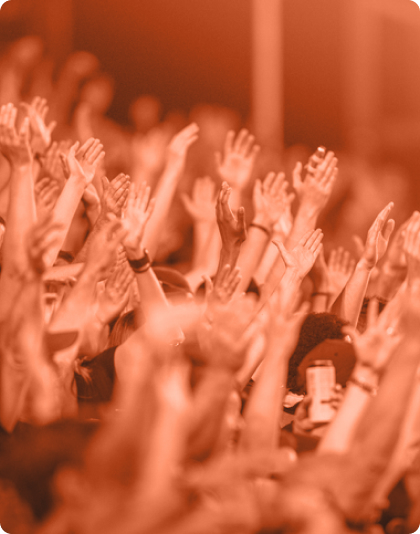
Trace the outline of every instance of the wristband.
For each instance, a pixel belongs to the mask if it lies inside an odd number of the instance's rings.
[[[149,258],[148,252],[145,248],[142,254],[144,254],[142,258],[133,260],[128,259],[128,262],[131,268],[134,272],[138,274],[143,273],[150,269],[151,265],[150,256]]]
[[[372,396],[376,396],[378,392],[378,388],[369,384],[365,383],[354,377],[351,377],[347,382],[355,385]]]
[[[315,292],[311,295],[312,297],[317,296],[326,296],[328,297],[332,294],[328,292]]]
[[[271,232],[265,227],[259,224],[255,223],[251,223],[249,226],[249,227],[253,227],[258,229],[262,231],[270,238],[271,238]]]

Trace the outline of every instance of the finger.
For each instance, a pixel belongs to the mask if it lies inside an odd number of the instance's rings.
[[[263,182],[263,191],[268,194],[270,194],[270,192],[276,177],[276,174],[273,172],[269,172]]]
[[[232,130],[228,132],[226,136],[224,148],[224,157],[225,157],[233,151],[233,143],[235,136],[234,130],[233,132]]]
[[[235,140],[233,148],[233,151],[240,154],[242,153],[242,146],[245,140],[247,139],[248,135],[248,131],[245,129],[241,129]]]
[[[391,220],[388,220],[383,231],[383,236],[386,242],[388,242],[391,235],[395,227],[395,222],[393,219],[389,219]]]
[[[294,169],[292,174],[293,186],[296,191],[297,191],[301,188],[302,184],[302,164],[301,162],[297,162]]]
[[[305,248],[311,249],[316,247],[321,242],[323,235],[321,229],[317,229],[310,233],[311,234],[306,241],[305,246]]]
[[[237,215],[238,213],[238,220],[239,226],[241,229],[241,230],[245,232],[246,230],[245,212],[245,208],[244,207],[240,207],[238,210]]]
[[[244,138],[242,145],[240,149],[241,153],[244,157],[249,157],[251,153],[252,148],[255,141],[255,137],[252,135],[246,135],[248,136]]]

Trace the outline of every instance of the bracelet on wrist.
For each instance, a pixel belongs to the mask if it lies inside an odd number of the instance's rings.
[[[128,262],[131,268],[136,274],[140,274],[145,272],[149,270],[151,267],[151,263],[150,258],[146,249],[144,249],[142,258],[132,260],[128,259]]]
[[[268,228],[264,227],[264,226],[257,223],[251,223],[249,226],[250,228],[253,227],[258,229],[265,233],[270,239],[272,234],[271,232]]]
[[[351,377],[347,382],[356,386],[364,391],[373,397],[377,395],[378,391],[378,388],[369,384],[366,382],[362,381],[355,377]]]
[[[331,293],[327,292],[313,292],[311,295],[312,297],[317,296],[324,296],[328,297],[331,296]]]

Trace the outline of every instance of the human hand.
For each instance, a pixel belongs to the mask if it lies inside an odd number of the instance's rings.
[[[206,313],[208,318],[212,310],[219,305],[226,305],[232,298],[241,280],[240,270],[238,266],[232,269],[230,265],[225,265],[221,271],[220,276],[214,280],[214,284],[208,276],[203,276],[205,281],[206,297],[207,311]]]
[[[65,181],[65,177],[60,157],[60,153],[68,154],[72,143],[71,140],[66,140],[68,141],[53,142],[46,152],[44,157],[42,161],[42,169],[43,173],[56,181],[59,185],[64,185]]]
[[[406,229],[404,238],[403,249],[407,259],[408,273],[408,281],[410,285],[415,281],[420,280],[420,213],[415,211],[410,219]]]
[[[176,134],[170,142],[167,151],[167,160],[169,165],[179,170],[183,168],[189,147],[198,139],[198,135],[199,129],[196,123],[192,123]]]
[[[209,177],[205,177],[196,179],[193,186],[191,198],[185,194],[181,194],[181,199],[187,212],[196,223],[203,222],[212,223],[216,221],[215,212],[216,199],[215,196],[215,182]]]
[[[130,286],[134,279],[134,274],[126,260],[111,274],[107,281],[104,289],[97,297],[97,305],[96,316],[103,325],[109,324],[114,319],[118,317],[128,303],[130,291]]]
[[[309,412],[312,401],[312,397],[307,394],[299,404],[296,410],[294,419],[292,424],[293,426],[293,433],[298,436],[311,437],[319,438],[323,437],[331,421],[327,423],[313,423],[309,416]],[[331,396],[329,402],[334,409],[338,411],[338,409],[343,399],[343,394],[341,385],[337,384],[331,391]]]
[[[255,329],[252,324],[253,319],[255,315],[255,300],[250,297],[244,296],[239,296],[230,301],[223,306],[217,306],[217,308],[213,308],[212,320],[211,324],[206,321],[202,322],[197,330],[198,337],[204,362],[210,367],[227,370],[228,372],[235,373],[241,368],[244,362],[247,348],[252,337],[255,333]]]
[[[56,181],[49,178],[48,176],[37,181],[34,188],[34,192],[38,219],[44,219],[46,215],[53,210],[57,200],[60,193],[60,188]]]
[[[295,193],[288,193],[288,189],[289,185],[287,181],[284,181],[280,192],[282,197],[283,209],[279,219],[276,223],[273,228],[273,236],[278,239],[282,241],[286,239],[290,233],[292,229],[293,225],[293,217],[291,209],[292,204],[295,198]]]
[[[141,244],[144,233],[147,223],[151,216],[154,208],[155,202],[153,198],[149,203],[150,193],[150,189],[145,181],[139,187],[134,184],[130,184],[129,194],[127,201],[127,205],[123,213],[123,226],[126,232],[123,242],[128,258],[132,260],[138,259],[143,256],[143,250]]]
[[[340,295],[350,278],[355,268],[355,260],[351,258],[350,253],[344,250],[342,246],[337,249],[333,249],[330,254],[328,262],[329,291],[333,297]]]
[[[49,266],[45,260],[50,255],[51,251],[55,248],[61,237],[60,233],[63,227],[61,224],[53,222],[53,218],[51,212],[37,222],[27,236],[27,254],[30,271],[37,276],[41,276]]]
[[[288,251],[280,241],[273,241],[280,253],[287,269],[297,274],[302,279],[306,276],[313,266],[315,261],[321,250],[321,242],[323,238],[322,230],[318,229],[316,230],[307,232],[292,251]]]
[[[68,180],[72,176],[78,179],[86,187],[92,182],[99,164],[104,157],[103,146],[99,140],[91,138],[81,147],[79,142],[75,143],[71,148],[67,156],[61,153],[60,156],[65,176]]]
[[[372,270],[385,253],[387,248],[390,237],[395,225],[395,221],[391,219],[387,220],[394,203],[390,202],[378,215],[368,232],[367,238],[363,253],[360,261],[365,269]]]
[[[314,292],[319,293],[330,293],[330,279],[328,267],[325,260],[324,253],[323,245],[321,243],[321,249],[319,254],[315,261],[313,266],[311,270],[309,271],[308,276],[312,280],[314,288]]]
[[[121,217],[122,211],[128,197],[130,185],[130,177],[122,173],[115,178],[111,182],[105,177],[102,178],[103,191],[104,191],[101,201],[102,208],[101,211],[102,217],[105,218],[110,212],[117,217]]]
[[[284,172],[278,174],[271,172],[267,176],[263,182],[256,180],[254,188],[253,195],[254,217],[253,222],[263,226],[272,232],[282,218],[289,199],[289,197],[286,192],[288,184],[285,180]]]
[[[302,179],[302,165],[299,161],[295,167],[293,173],[293,186],[297,194],[301,207],[318,213],[325,207],[331,195],[334,184],[338,175],[337,162],[333,152],[328,152],[325,158],[316,168],[310,167],[304,181]]]
[[[231,190],[227,183],[224,182],[218,197],[216,208],[216,216],[223,246],[229,248],[233,245],[242,243],[246,238],[245,210],[242,206],[237,212],[237,216],[235,217],[229,205],[229,201]]]
[[[23,102],[20,105],[29,119],[31,139],[31,147],[34,154],[44,154],[50,145],[52,133],[57,124],[54,120],[47,127],[46,119],[49,109],[47,104],[47,100],[40,97],[35,97],[30,105]]]
[[[379,376],[382,373],[395,350],[402,340],[402,336],[396,332],[394,327],[389,326],[388,319],[384,313],[383,317],[379,315],[379,305],[377,299],[370,299],[367,311],[367,327],[364,333],[360,334],[354,327],[346,326],[342,328],[343,333],[350,336],[356,353],[357,362],[363,367],[367,367]]]
[[[118,250],[118,246],[127,234],[127,230],[123,226],[121,221],[109,215],[109,219],[97,233],[92,234],[92,239],[89,244],[86,262],[86,269],[90,269],[99,275],[104,275],[112,268],[117,258]]]
[[[256,158],[260,150],[259,145],[254,145],[255,137],[249,134],[246,129],[242,129],[239,133],[235,141],[235,132],[229,131],[226,138],[223,157],[221,153],[217,152],[215,156],[217,170],[223,181],[227,182],[233,189],[242,191],[250,181]]]
[[[11,103],[0,108],[0,151],[8,161],[12,167],[16,168],[30,166],[32,165],[33,159],[29,138],[29,118],[25,118],[18,134],[15,126],[16,122],[17,110]]]

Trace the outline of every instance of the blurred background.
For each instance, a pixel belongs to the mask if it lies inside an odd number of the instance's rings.
[[[346,240],[340,218],[353,228],[347,232],[363,233],[379,209],[390,200],[396,202],[395,215],[398,223],[414,208],[420,191],[418,164],[420,136],[420,9],[409,0],[207,0],[12,0],[0,10],[0,51],[3,55],[2,79],[6,79],[8,57],[17,50],[16,40],[26,36],[39,36],[42,40],[42,51],[34,40],[25,46],[33,51],[33,59],[20,60],[27,94],[35,92],[51,99],[60,82],[65,85],[64,69],[74,51],[88,51],[97,58],[98,65],[80,66],[74,59],[73,70],[80,68],[79,100],[94,100],[108,121],[107,136],[113,123],[126,132],[146,133],[162,120],[179,129],[189,120],[197,120],[213,148],[220,147],[227,127],[248,126],[266,150],[259,171],[289,169],[297,159],[303,159],[319,145],[324,145],[340,154],[340,183],[323,222],[332,240]],[[73,100],[63,124],[73,124],[71,115],[78,106]],[[191,173],[211,173],[211,169],[198,163]],[[69,133],[64,128],[56,134],[65,138]],[[30,55],[23,45],[20,55]],[[88,91],[85,83],[94,80]]]

